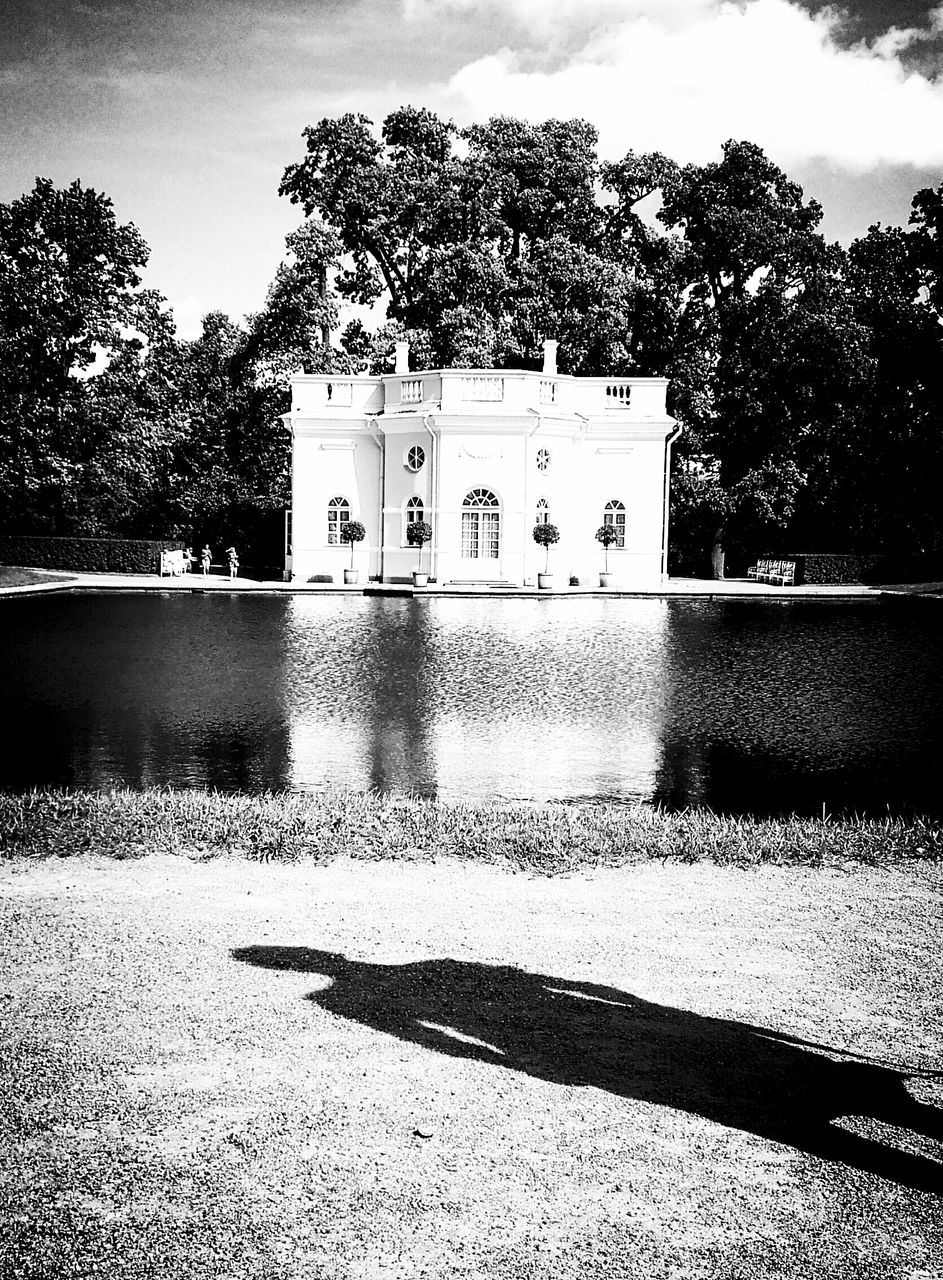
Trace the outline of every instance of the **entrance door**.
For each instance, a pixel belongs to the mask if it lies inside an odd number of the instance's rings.
[[[492,562],[489,568],[496,569],[500,551],[500,506],[497,498],[491,490],[478,488],[468,493],[463,501],[461,535],[461,556],[464,561],[481,561]],[[483,571],[486,565],[480,565]]]

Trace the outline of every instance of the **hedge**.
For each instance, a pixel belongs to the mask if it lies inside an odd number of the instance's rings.
[[[891,553],[794,553],[787,556],[764,557],[796,560],[796,583],[821,584],[865,584],[932,581],[943,580],[943,557],[927,555],[906,555]]]
[[[0,564],[25,567],[57,569],[75,572],[94,572],[136,574],[159,573],[161,550],[182,550],[185,544],[178,540],[146,540],[0,535]]]

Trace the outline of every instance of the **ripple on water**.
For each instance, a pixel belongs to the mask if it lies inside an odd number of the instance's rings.
[[[943,810],[939,777],[943,731],[939,611],[916,604],[658,599],[374,599],[360,596],[218,596],[185,597],[110,596],[33,599],[8,610],[0,650],[5,675],[0,709],[17,730],[0,748],[0,784],[9,789],[41,785],[167,784],[235,789],[315,789],[334,783],[480,801],[489,798],[647,800],[675,807],[698,803],[733,812],[828,811]]]

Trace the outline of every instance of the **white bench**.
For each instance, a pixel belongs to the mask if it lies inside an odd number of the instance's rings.
[[[189,567],[188,558],[183,550],[165,550],[160,553],[160,576],[182,576]]]
[[[747,572],[748,579],[768,583],[772,585],[790,586],[795,585],[796,560],[772,560],[760,559],[755,565],[750,567]]]

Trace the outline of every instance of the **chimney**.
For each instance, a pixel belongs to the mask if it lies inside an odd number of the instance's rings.
[[[409,372],[409,343],[405,341],[400,341],[395,343],[395,361],[394,372],[398,374],[404,374]]]
[[[547,340],[543,342],[543,373],[549,375],[556,375],[557,371],[557,352],[558,344],[557,340]]]

